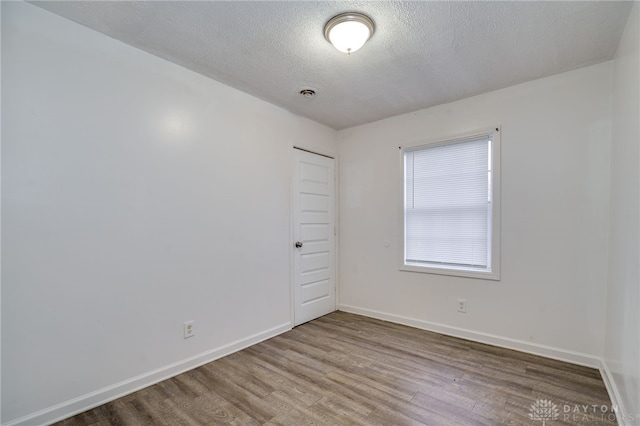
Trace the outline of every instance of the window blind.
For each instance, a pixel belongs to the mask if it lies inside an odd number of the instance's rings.
[[[405,263],[430,266],[458,267],[483,270],[489,270],[491,263],[491,135],[487,135],[430,147],[423,147],[404,153],[405,175],[404,220],[405,226]]]

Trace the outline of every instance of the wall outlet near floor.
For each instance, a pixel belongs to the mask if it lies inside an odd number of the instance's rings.
[[[195,334],[194,321],[192,320],[190,321],[184,322],[184,338],[186,339],[195,336]]]
[[[457,312],[462,313],[466,313],[467,311],[466,299],[457,299]]]

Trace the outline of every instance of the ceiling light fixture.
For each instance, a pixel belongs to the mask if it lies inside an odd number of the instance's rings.
[[[350,54],[360,49],[373,34],[375,30],[375,24],[369,17],[363,14],[355,12],[351,12],[338,15],[330,19],[326,24],[324,28],[324,34],[326,39],[338,50],[345,53]]]

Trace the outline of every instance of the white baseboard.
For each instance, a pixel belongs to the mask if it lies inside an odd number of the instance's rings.
[[[624,420],[629,418],[629,414],[624,407],[611,373],[605,361],[601,358],[586,354],[532,343],[469,330],[383,312],[343,304],[339,306],[339,310],[409,326],[446,335],[515,350],[584,366],[595,368],[599,370],[617,416],[618,426],[632,426]]]
[[[64,419],[101,405],[225,356],[288,331],[293,327],[289,322],[281,325],[195,356],[84,395],[3,424],[3,426],[36,426],[47,425]],[[519,351],[599,369],[613,405],[619,415],[618,425],[623,426],[631,426],[624,422],[626,412],[608,366],[600,358],[585,354],[479,332],[378,311],[341,304],[339,310],[396,323],[451,336]]]
[[[632,426],[626,419],[630,418],[630,413],[626,410],[612,374],[605,360],[603,360],[600,370],[605,386],[609,395],[616,414],[617,422],[619,426]]]
[[[168,365],[150,372],[132,378],[64,402],[3,424],[3,426],[36,426],[47,425],[64,419],[101,405],[154,384],[195,368],[283,333],[293,328],[291,323],[286,323],[200,354]]]
[[[584,366],[600,369],[602,363],[600,358],[591,355],[552,347],[480,332],[445,325],[369,309],[343,304],[339,306],[339,310],[409,326],[421,329],[464,339],[528,353]]]

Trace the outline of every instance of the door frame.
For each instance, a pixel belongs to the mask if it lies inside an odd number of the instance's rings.
[[[334,159],[334,223],[335,227],[334,236],[334,258],[335,308],[337,311],[340,305],[339,290],[339,222],[339,212],[338,163],[338,158],[337,154],[313,148],[309,148],[299,145],[291,145],[289,155],[289,220],[290,224],[289,229],[289,277],[290,281],[289,290],[290,306],[289,321],[292,329],[295,324],[295,273],[294,269],[295,255],[294,241],[295,227],[293,206],[294,204],[293,182],[294,172],[294,154],[295,150],[299,150],[329,158]]]

